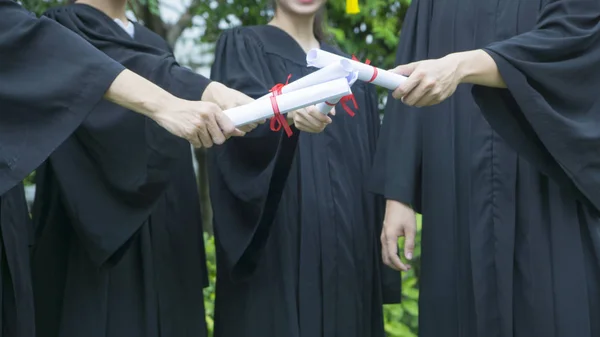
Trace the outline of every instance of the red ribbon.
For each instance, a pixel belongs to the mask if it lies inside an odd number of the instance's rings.
[[[371,83],[372,82],[376,79],[378,75],[378,71],[376,67],[372,66],[373,70],[373,74],[371,78],[367,83]],[[360,60],[353,55],[352,56],[352,60],[360,62]],[[364,63],[367,65],[370,65],[370,60],[368,59],[366,59]]]
[[[353,94],[348,94],[350,95],[343,96],[340,101],[341,104],[343,108],[351,117],[355,117],[355,114],[349,106],[348,108],[347,102],[349,102],[349,101],[353,103],[355,109],[358,109],[358,105]]]
[[[343,109],[352,117],[356,116],[355,115],[354,111],[348,106],[347,102],[349,102],[349,101],[353,103],[355,109],[358,109],[358,105],[353,94],[349,94],[349,95],[344,96],[340,99],[339,103],[341,104]],[[333,107],[337,104],[330,103],[326,101],[325,103],[329,106]]]
[[[285,84],[279,83],[272,87],[273,88],[269,91],[273,94],[270,98],[271,103],[274,115],[274,117],[270,119],[270,129],[275,132],[280,131],[282,127],[283,127],[288,137],[292,137],[292,131],[290,127],[287,122],[286,118],[281,113],[277,101],[276,96],[281,95],[283,87],[288,84],[291,77],[291,74],[288,76]]]

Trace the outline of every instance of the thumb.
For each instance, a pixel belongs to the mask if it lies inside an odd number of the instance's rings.
[[[403,65],[400,65],[395,68],[390,70],[390,72],[405,76],[410,76],[412,73],[416,68],[420,62],[415,62],[407,64]]]
[[[416,231],[415,226],[408,226],[405,230],[405,231],[404,253],[407,260],[412,260],[415,243],[415,239]]]

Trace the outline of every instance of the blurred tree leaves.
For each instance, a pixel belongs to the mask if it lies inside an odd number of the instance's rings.
[[[45,11],[49,8],[52,7],[63,4],[68,2],[65,0],[20,0],[19,3],[23,5],[25,8],[39,16]]]

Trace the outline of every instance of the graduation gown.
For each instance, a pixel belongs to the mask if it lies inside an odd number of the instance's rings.
[[[38,19],[15,2],[0,0],[0,207],[0,336],[17,337],[31,337],[35,335],[33,300],[29,266],[30,221],[21,181],[43,161],[57,146],[63,142],[86,117],[103,96],[114,80],[124,67],[102,54],[82,39],[48,19]]]
[[[509,89],[474,88],[475,101],[469,85],[462,85],[452,97],[436,106],[416,110],[389,99],[373,174],[385,179],[374,179],[374,188],[386,197],[414,205],[423,215],[419,332],[421,337],[487,337],[503,336],[600,337],[600,275],[598,173],[598,97],[600,50],[599,5],[597,1],[479,0],[444,1],[418,0],[412,2],[404,25],[396,62],[402,64],[417,60],[441,57],[451,52],[484,48],[493,56]]]
[[[352,87],[359,109],[353,118],[339,105],[333,123],[320,134],[301,133],[295,129],[291,139],[282,132],[272,132],[267,122],[242,139],[235,139],[210,151],[209,171],[216,237],[218,269],[215,315],[215,337],[274,336],[302,337],[335,336],[362,337],[383,336],[382,304],[399,300],[400,274],[382,268],[380,261],[379,233],[382,220],[382,200],[366,192],[363,186],[371,164],[380,125],[375,88],[359,82]],[[306,67],[305,52],[287,33],[273,26],[255,26],[226,30],[217,43],[211,78],[256,98],[268,93],[271,87],[291,76],[290,82],[317,70]],[[322,43],[322,49],[339,54],[339,50]],[[275,203],[268,197],[278,190],[280,199]],[[270,222],[264,221],[265,213],[270,215]],[[262,214],[263,221],[256,221]]]
[[[38,194],[34,205],[35,241],[32,266],[38,336],[62,336],[160,337],[206,336],[202,290],[207,283],[202,227],[190,144],[172,135],[151,120],[106,101],[97,105],[79,128],[52,155],[37,172]],[[46,15],[80,35],[110,57],[177,96],[185,99],[199,100],[209,80],[177,65],[165,41],[144,27],[136,24],[134,39],[106,14],[86,5],[74,5],[50,10]]]

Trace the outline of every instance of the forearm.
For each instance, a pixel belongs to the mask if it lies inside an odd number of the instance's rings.
[[[151,82],[132,72],[127,69],[120,73],[103,97],[108,100],[131,110],[152,118],[158,113],[167,110],[171,102],[176,101],[175,97]]]
[[[451,54],[445,57],[455,58],[458,65],[457,70],[462,83],[468,83],[472,84],[498,88],[506,88],[506,85],[501,75],[493,58],[486,52],[480,49],[470,51],[455,53]]]

